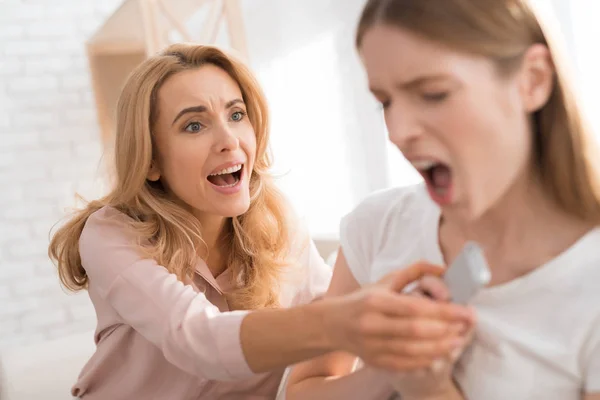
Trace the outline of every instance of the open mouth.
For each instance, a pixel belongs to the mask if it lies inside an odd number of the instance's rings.
[[[452,173],[450,167],[443,162],[429,161],[423,161],[413,162],[413,165],[423,177],[425,180],[431,196],[437,202],[441,204],[448,204],[451,200],[452,178]]]
[[[242,175],[244,164],[237,164],[237,165],[230,167],[214,173],[208,176],[207,179],[209,182],[216,186],[225,188],[232,187],[236,185],[240,182]]]

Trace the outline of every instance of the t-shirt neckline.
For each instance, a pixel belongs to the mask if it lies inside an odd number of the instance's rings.
[[[549,281],[559,279],[570,270],[569,265],[574,266],[583,262],[590,263],[587,255],[595,252],[600,235],[600,227],[594,227],[580,237],[570,246],[551,260],[522,276],[507,282],[482,289],[474,299],[474,303],[488,303],[500,298],[505,299],[507,295],[513,297],[520,294],[524,294],[549,283]],[[432,235],[433,241],[430,247],[433,252],[431,262],[447,265],[441,247],[439,231],[442,215],[440,207],[432,201],[427,193],[425,193],[429,202],[433,206],[435,211],[429,221],[432,228]]]

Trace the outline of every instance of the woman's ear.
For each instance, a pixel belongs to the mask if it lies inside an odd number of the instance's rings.
[[[525,54],[522,65],[521,72],[521,94],[526,113],[532,113],[537,111],[547,103],[554,88],[554,80],[555,72],[554,67],[548,47],[542,44],[535,44],[530,47]]]
[[[155,182],[159,180],[161,175],[160,172],[159,168],[156,161],[152,159],[147,175],[147,179],[151,181]]]

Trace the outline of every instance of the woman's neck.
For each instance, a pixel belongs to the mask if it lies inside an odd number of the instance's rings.
[[[458,253],[466,241],[473,240],[483,246],[494,277],[492,284],[500,284],[526,274],[549,261],[572,245],[593,226],[592,225],[569,215],[556,204],[546,192],[538,179],[529,176],[519,180],[495,206],[475,221],[465,223],[445,216],[440,231],[440,241],[447,260],[452,260]]]
[[[206,248],[201,255],[207,264],[209,269],[214,277],[219,276],[226,268],[226,261],[224,257],[223,240],[223,234],[227,226],[229,219],[221,216],[201,214],[197,213],[196,217],[199,221],[201,225],[201,233],[203,241],[205,242]]]

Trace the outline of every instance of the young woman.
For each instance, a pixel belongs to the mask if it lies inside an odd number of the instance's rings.
[[[592,137],[584,124],[555,49],[525,0],[369,0],[363,12],[357,33],[357,46],[367,72],[370,90],[382,105],[391,141],[423,176],[425,183],[414,187],[394,189],[372,195],[344,219],[341,228],[341,251],[327,295],[332,296],[347,294],[400,267],[423,259],[438,265],[449,265],[469,239],[483,245],[494,279],[473,301],[478,320],[472,343],[452,368],[453,358],[441,359],[438,368],[369,381],[369,371],[351,374],[354,356],[336,352],[300,365],[291,374],[287,400],[346,398],[368,386],[371,393],[391,381],[403,400],[445,399],[494,400],[517,399],[600,400],[600,187],[599,170],[592,163],[599,160]],[[363,390],[361,400],[381,398]]]
[[[175,45],[143,62],[128,78],[118,104],[115,157],[116,187],[105,197],[89,204],[56,232],[50,245],[49,254],[58,264],[61,281],[72,290],[87,289],[98,316],[96,335],[97,350],[83,370],[71,393],[85,399],[274,399],[284,366],[338,349],[349,351],[380,367],[393,371],[428,363],[449,353],[455,345],[457,327],[469,323],[471,316],[467,309],[397,294],[406,284],[427,273],[441,273],[439,268],[422,264],[408,271],[390,274],[375,285],[345,297],[312,302],[327,287],[331,272],[318,255],[307,233],[292,216],[269,174],[267,106],[262,92],[246,66],[211,46]],[[425,318],[432,321],[426,330],[413,331],[414,322]]]

